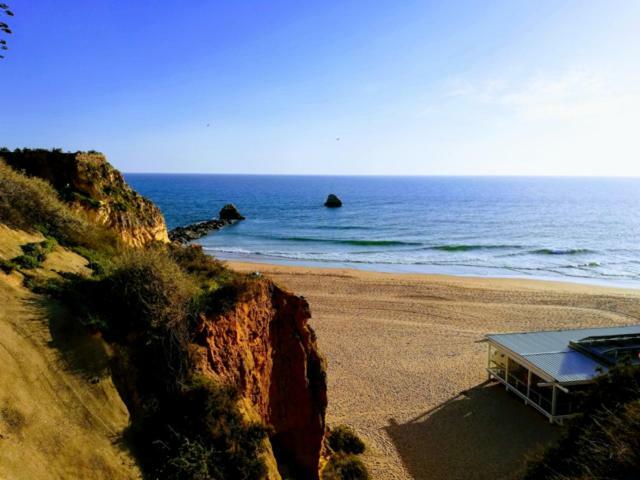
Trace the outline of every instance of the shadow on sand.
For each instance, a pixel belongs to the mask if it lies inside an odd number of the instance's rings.
[[[550,425],[545,418],[511,394],[505,391],[504,387],[491,383],[483,383],[427,411],[406,423],[398,423],[392,418],[385,429],[392,440],[407,470],[412,477],[419,480],[511,479],[523,468],[526,457],[558,437],[561,432],[560,427]]]

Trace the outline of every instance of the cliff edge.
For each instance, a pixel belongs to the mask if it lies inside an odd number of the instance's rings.
[[[103,154],[96,152],[84,152],[66,153],[58,150],[26,149],[18,149],[11,151],[5,149],[0,151],[0,155],[9,166],[28,175],[41,178],[52,184],[59,194],[73,209],[83,211],[88,218],[98,224],[106,226],[116,232],[128,246],[141,247],[154,242],[161,242],[165,243],[169,241],[165,220],[157,206],[129,187],[121,173],[108,162]]]
[[[43,324],[53,329],[57,322],[54,310],[65,309],[66,328],[55,333],[62,343],[73,331],[81,331],[96,339],[108,377],[85,378],[90,392],[103,387],[121,397],[102,406],[92,404],[85,407],[113,416],[113,425],[100,429],[89,423],[82,434],[104,443],[111,434],[125,438],[145,478],[317,479],[324,448],[327,395],[324,362],[318,350],[314,332],[308,324],[310,312],[307,300],[284,290],[266,278],[234,272],[196,246],[182,246],[161,241],[167,234],[159,209],[129,188],[120,174],[108,164],[102,155],[23,150],[1,154],[15,167],[0,163],[0,293],[37,303]],[[72,456],[62,456],[48,444],[48,438],[62,438],[65,426],[83,409],[83,397],[67,402],[55,398],[37,417],[48,429],[36,447],[42,468],[29,473],[30,478],[46,478],[46,464],[84,458],[80,443]],[[106,450],[106,478],[129,478],[138,474],[137,466],[116,467],[121,452]],[[28,372],[16,367],[0,378],[5,385],[33,384]],[[18,466],[30,458],[18,448],[10,452],[12,466]],[[92,235],[105,225],[118,232],[125,242],[118,242],[112,235]],[[53,391],[63,391],[65,377],[51,379]],[[76,354],[64,348],[59,353],[65,361]],[[30,411],[24,411],[24,422],[36,422]],[[34,346],[34,356],[45,349],[45,342]],[[15,283],[20,289],[4,288],[5,279]],[[37,403],[37,388],[25,396]],[[4,413],[0,394],[0,431]],[[0,324],[13,320],[0,314]],[[42,354],[47,363],[54,357]]]
[[[269,280],[260,280],[251,284],[250,288],[230,310],[216,315],[201,315],[196,330],[196,340],[199,356],[198,368],[205,374],[237,386],[242,396],[250,401],[264,423],[272,428],[270,439],[280,471],[285,478],[318,479],[318,469],[325,431],[325,414],[327,403],[327,393],[324,361],[317,347],[315,333],[307,323],[311,316],[309,306],[305,299],[284,290]]]

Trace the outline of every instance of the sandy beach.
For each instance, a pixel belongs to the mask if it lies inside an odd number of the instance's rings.
[[[328,424],[350,424],[367,443],[368,450],[364,458],[374,479],[511,479],[523,465],[526,457],[559,435],[560,428],[549,425],[545,419],[499,387],[485,384],[486,344],[481,342],[485,334],[495,332],[556,329],[640,323],[640,291],[534,280],[494,279],[426,275],[377,273],[352,270],[280,266],[233,262],[230,266],[241,271],[259,271],[309,300],[320,346],[328,361],[329,389]]]

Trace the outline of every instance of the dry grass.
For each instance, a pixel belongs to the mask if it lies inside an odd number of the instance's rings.
[[[329,400],[328,421],[329,425],[348,424],[366,441],[367,450],[363,457],[374,479],[511,479],[524,464],[525,457],[558,436],[560,429],[549,425],[543,417],[500,388],[478,387],[485,379],[486,345],[478,342],[487,333],[640,323],[640,292],[547,282],[372,273],[367,272],[241,264],[231,264],[244,271],[258,270],[306,297],[310,303],[319,344],[328,361]]]
[[[73,210],[60,199],[56,190],[46,181],[39,178],[29,177],[11,168],[0,157],[0,222],[12,228],[32,232],[41,232],[53,237],[63,245],[83,246],[96,250],[114,250],[121,244],[116,235],[99,225],[89,223],[85,216]]]
[[[81,275],[90,275],[91,271],[87,266],[87,260],[76,253],[59,246],[55,246],[52,251],[47,256],[45,260],[42,264],[42,269],[46,271],[55,272],[61,272],[59,271],[69,272]]]
[[[69,272],[82,275],[90,275],[91,271],[87,266],[87,260],[83,257],[63,247],[56,245],[51,252],[48,253],[39,268],[32,269],[29,273],[33,277],[45,279],[50,278],[60,278],[56,272]],[[9,228],[5,225],[0,223],[0,260],[8,261],[19,256],[23,253],[22,246],[31,243],[38,243],[45,240],[45,236],[38,232],[28,232],[21,230]]]
[[[9,260],[22,254],[21,245],[38,242],[45,240],[45,236],[38,232],[29,233],[22,230],[12,229],[0,223],[0,258],[2,259]]]

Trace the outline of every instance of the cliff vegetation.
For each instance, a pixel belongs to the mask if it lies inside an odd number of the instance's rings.
[[[2,149],[0,155],[10,167],[29,176],[45,180],[57,191],[61,199],[75,211],[81,210],[89,220],[117,232],[127,245],[141,247],[154,242],[168,242],[168,235],[164,219],[160,211],[153,203],[136,192],[127,185],[121,173],[110,165],[103,154],[96,152],[81,152],[69,153],[58,150],[30,149],[18,149],[14,150]]]
[[[19,280],[42,305],[61,305],[68,313],[71,327],[103,341],[108,351],[108,371],[130,415],[130,424],[121,439],[139,463],[143,476],[150,478],[201,479],[318,478],[324,452],[326,389],[324,362],[316,346],[315,335],[307,323],[310,314],[307,302],[261,277],[235,273],[197,247],[168,244],[151,233],[164,219],[143,220],[145,213],[159,214],[156,208],[126,186],[121,175],[98,154],[21,150],[0,154],[10,158],[0,164],[0,223],[5,232],[16,232],[28,239],[5,251],[0,247],[1,281]],[[81,258],[83,265],[73,269],[43,268],[60,252]]]
[[[105,372],[108,368],[108,347],[99,337],[74,328],[75,320],[62,303],[35,293],[27,287],[37,278],[51,279],[70,274],[90,274],[85,258],[56,244],[38,266],[21,266],[0,269],[0,436],[0,478],[18,480],[82,478],[106,479],[138,478],[140,473],[136,463],[118,439],[129,420],[127,409],[111,379]],[[43,234],[15,229],[0,224],[0,259],[11,259],[23,255],[23,246],[45,242]]]
[[[530,462],[523,480],[629,480],[637,478],[640,471],[640,369],[630,365],[621,365],[610,371],[608,375],[601,378],[593,392],[584,398],[583,415],[572,422],[561,440]]]

